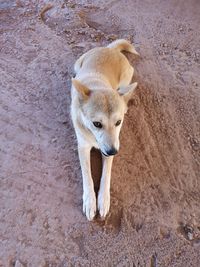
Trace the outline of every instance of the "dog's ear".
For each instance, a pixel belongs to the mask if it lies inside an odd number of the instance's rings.
[[[123,97],[126,103],[128,103],[128,102],[132,96],[133,93],[137,86],[137,82],[136,82],[132,84],[131,84],[126,87],[122,87],[118,89],[118,93]]]
[[[75,88],[83,99],[86,99],[84,100],[88,99],[89,96],[91,91],[87,87],[77,80],[73,78],[72,79],[72,83]]]

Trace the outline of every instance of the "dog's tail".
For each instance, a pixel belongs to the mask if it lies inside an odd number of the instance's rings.
[[[139,55],[139,54],[135,49],[133,45],[126,40],[124,39],[120,39],[116,40],[109,44],[107,47],[115,49],[119,51],[126,51],[134,54]]]

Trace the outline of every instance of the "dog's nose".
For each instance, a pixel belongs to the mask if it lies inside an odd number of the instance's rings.
[[[118,150],[117,152],[117,148],[116,150],[113,146],[112,148],[106,151],[107,155],[109,155],[109,156],[117,154]]]

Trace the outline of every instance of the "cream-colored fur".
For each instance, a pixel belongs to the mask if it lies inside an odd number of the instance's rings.
[[[78,144],[78,151],[82,171],[83,183],[83,211],[86,215],[89,221],[95,217],[97,206],[101,217],[105,217],[109,211],[110,205],[110,187],[111,169],[114,155],[119,151],[119,136],[124,116],[127,110],[127,103],[138,83],[130,84],[133,75],[134,69],[129,63],[127,59],[121,52],[123,50],[136,54],[138,54],[133,46],[126,40],[121,39],[113,42],[106,47],[95,48],[82,55],[76,62],[74,68],[76,75],[72,82],[72,92],[71,115],[77,138]],[[103,162],[103,167],[101,180],[97,203],[94,190],[94,186],[91,174],[90,157],[90,151],[92,147],[96,147],[102,152]]]

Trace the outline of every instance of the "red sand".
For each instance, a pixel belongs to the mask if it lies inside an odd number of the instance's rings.
[[[200,6],[198,1],[130,1],[55,1],[51,1],[53,7],[43,14],[43,19],[39,19],[39,14],[47,1],[29,1],[18,0],[0,3],[0,82],[1,86],[0,109],[1,152],[0,157],[1,174],[0,185],[0,266],[29,266],[33,267],[76,266],[101,266],[193,267],[200,266],[200,90],[200,25]],[[70,99],[70,81],[73,71],[73,64],[79,55],[93,47],[107,44],[117,38],[126,38],[133,42],[141,55],[140,60],[127,55],[135,67],[134,79],[140,83],[129,109],[121,135],[121,152],[115,157],[112,174],[111,197],[111,210],[105,221],[88,222],[82,212],[82,183],[75,136],[69,115]],[[100,171],[99,157],[95,154],[93,158],[93,169],[97,187]]]

